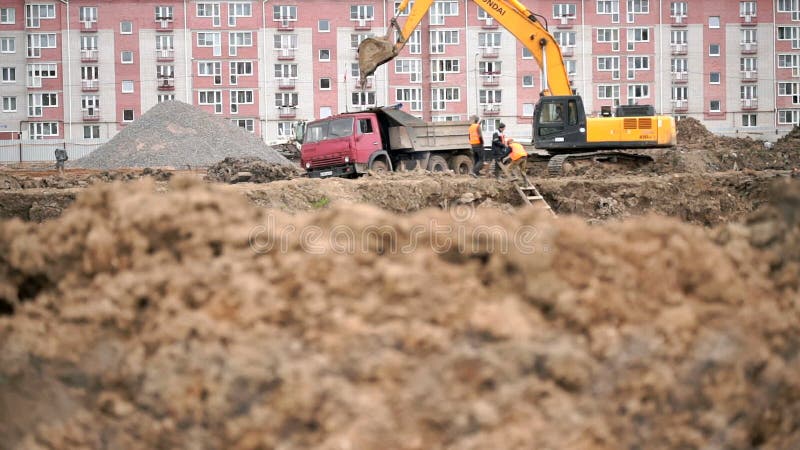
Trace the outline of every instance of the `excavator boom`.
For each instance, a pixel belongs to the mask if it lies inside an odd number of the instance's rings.
[[[529,10],[517,0],[472,0],[480,7],[512,33],[533,55],[544,74],[543,86],[546,94],[557,95],[571,95],[572,91],[559,46],[553,37],[534,13]],[[409,0],[404,0],[398,7],[385,36],[368,38],[361,42],[358,49],[360,80],[363,87],[367,77],[373,74],[377,68],[395,58],[403,48],[434,2],[434,0],[416,0],[410,10],[405,24],[401,27],[397,24],[397,16],[408,8]],[[396,41],[392,36],[396,31],[397,35]]]

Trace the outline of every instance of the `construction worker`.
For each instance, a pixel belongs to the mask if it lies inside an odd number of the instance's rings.
[[[56,166],[57,171],[58,170],[59,174],[63,174],[65,162],[69,159],[66,151],[63,147],[55,150]]]
[[[481,130],[480,119],[477,115],[472,117],[472,123],[469,128],[469,141],[474,155],[476,159],[473,170],[473,175],[477,177],[485,161],[484,148],[484,142]]]
[[[508,148],[506,144],[505,129],[505,124],[501,122],[498,126],[498,129],[493,133],[492,142],[492,159],[494,162],[494,172],[495,178],[499,178],[502,169],[500,165],[502,160],[508,154]]]
[[[526,165],[528,155],[523,146],[519,143],[510,138],[507,141],[510,151],[508,158],[511,162],[507,169],[508,169],[509,174],[513,175],[514,168],[517,168],[520,172],[520,176],[525,176],[527,168]]]

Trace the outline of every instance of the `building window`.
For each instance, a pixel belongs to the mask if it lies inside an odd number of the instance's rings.
[[[123,122],[132,122],[134,119],[134,110],[132,109],[124,109],[123,112]]]
[[[460,73],[460,60],[456,59],[435,59],[431,61],[431,81],[436,82],[445,82],[445,75],[449,73]]]
[[[28,117],[42,117],[44,108],[58,107],[58,98],[56,93],[37,93],[28,95]]]
[[[173,21],[173,6],[155,6],[155,21]]]
[[[299,94],[295,92],[286,92],[282,93],[276,93],[275,96],[275,103],[274,103],[276,107],[296,107],[299,103]]]
[[[252,32],[229,32],[229,56],[236,56],[238,53],[238,47],[252,47],[253,44],[252,39]]]
[[[711,100],[709,106],[709,111],[713,113],[716,113],[721,111],[721,102],[718,100]]]
[[[640,99],[650,98],[649,86],[650,86],[646,84],[632,84],[628,86],[628,104],[637,104]]]
[[[598,94],[597,99],[618,99],[620,95],[620,85],[598,85]]]
[[[597,7],[596,11],[598,15],[610,15],[612,23],[618,23],[620,19],[619,14],[619,0],[597,0]]]
[[[277,133],[278,137],[284,138],[293,137],[294,135],[294,126],[292,122],[283,121],[277,123]],[[324,118],[330,116],[331,114],[324,115],[321,111],[320,118]],[[327,107],[322,107],[321,110],[322,111]]]
[[[351,104],[353,107],[360,108],[374,107],[376,104],[376,98],[374,90],[369,92],[353,92],[351,95]]]
[[[123,80],[122,83],[122,93],[133,93],[134,91],[134,81],[132,80]]]
[[[29,34],[27,41],[28,47],[27,56],[33,58],[37,58],[41,57],[41,49],[56,48],[56,33],[46,34],[42,33],[40,34]]]
[[[460,88],[434,88],[431,90],[432,98],[432,111],[445,111],[447,103],[456,102],[460,101]]]
[[[3,67],[1,71],[2,73],[2,82],[10,83],[12,82],[16,82],[16,68],[12,67]]]
[[[26,28],[39,28],[41,19],[55,19],[55,4],[25,4],[26,20]]]
[[[740,1],[740,17],[751,18],[757,15],[757,1]]]
[[[422,111],[422,103],[421,99],[422,95],[422,91],[421,88],[398,88],[396,90],[395,101],[409,105],[409,111]]]
[[[458,30],[434,30],[430,32],[430,52],[434,54],[442,54],[446,52],[446,46],[457,45],[460,43],[459,32]]]
[[[329,90],[332,88],[331,85],[331,79],[329,78],[320,78],[319,82],[319,86],[320,90]]]
[[[710,75],[710,79],[709,80],[710,84],[720,84],[721,82],[721,76],[720,72],[712,72],[708,75]]]
[[[15,38],[11,37],[4,37],[0,39],[0,53],[15,53],[16,51]]]
[[[236,114],[239,112],[239,105],[246,104],[254,104],[253,90],[230,90],[230,109],[231,113]]]
[[[563,18],[568,19],[572,19],[576,18],[576,4],[572,3],[566,4],[562,3],[558,4],[558,3],[553,5],[553,18],[556,19]]]
[[[525,87],[534,87],[534,79],[533,75],[523,75],[522,80],[522,86]]]
[[[121,54],[121,63],[124,64],[133,64],[133,52],[131,51],[123,51]]]
[[[597,43],[611,43],[611,51],[619,51],[619,28],[597,28]]]
[[[720,54],[720,45],[718,44],[710,44],[709,47],[709,56],[719,56]]]
[[[167,101],[173,101],[175,98],[174,94],[159,94],[157,97],[157,102],[160,103]]]
[[[0,8],[0,24],[15,24],[15,8]]]
[[[445,17],[453,17],[458,15],[458,2],[456,1],[441,0],[433,3],[430,8],[429,15],[429,23],[432,25],[445,25]]]
[[[2,97],[2,112],[17,112],[17,97]]]
[[[755,114],[743,114],[742,117],[742,126],[745,127],[756,127],[757,125],[757,115]]]
[[[800,109],[787,109],[783,110],[778,110],[778,121],[779,125],[796,125],[800,124]]]
[[[273,21],[279,21],[284,22],[293,21],[297,21],[297,6],[281,5],[273,5]]]
[[[523,103],[522,106],[522,116],[525,117],[532,117],[534,112],[534,104],[532,103]]]
[[[83,135],[84,139],[100,139],[100,125],[84,125],[83,128]]]
[[[527,47],[523,47],[522,50],[522,56],[521,54],[522,59],[532,59],[533,57],[532,53]]]
[[[48,137],[54,137],[58,136],[59,132],[58,122],[33,122],[29,124],[29,135],[30,139],[42,139]]]
[[[720,17],[718,16],[711,16],[709,17],[708,18],[708,22],[709,28],[716,29],[716,28],[720,28]]]
[[[686,17],[688,10],[688,6],[687,2],[683,1],[675,1],[671,2],[670,9],[670,16],[675,18],[680,17]]]
[[[321,32],[330,32],[330,21],[326,19],[320,19],[318,22],[318,31]]]
[[[247,2],[229,2],[228,5],[229,26],[236,26],[237,18],[242,17],[252,17],[252,5]]]
[[[254,130],[254,119],[232,119],[231,122],[234,125],[243,129],[253,134]]]
[[[92,23],[97,22],[98,18],[98,11],[97,7],[91,7],[81,6],[79,12],[79,20],[84,23]]]
[[[198,105],[213,105],[215,114],[222,114],[222,91],[198,91]]]
[[[350,5],[350,20],[355,21],[370,21],[374,20],[374,9],[372,5]]]
[[[133,23],[130,21],[124,21],[120,22],[120,33],[123,34],[132,34],[133,32]]]
[[[399,59],[399,58],[395,60],[395,74],[408,74],[410,83],[421,83],[421,59]]]
[[[330,49],[320,49],[319,52],[319,61],[330,61],[331,59],[331,54]]]

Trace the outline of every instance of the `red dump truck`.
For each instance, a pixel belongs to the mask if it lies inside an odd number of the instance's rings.
[[[301,145],[301,163],[310,177],[328,177],[335,176],[354,177],[369,171],[389,171],[412,170],[419,168],[435,171],[453,170],[457,173],[466,174],[471,172],[474,162],[468,136],[469,122],[425,122],[393,106],[341,114],[310,122],[297,124],[296,136]]]

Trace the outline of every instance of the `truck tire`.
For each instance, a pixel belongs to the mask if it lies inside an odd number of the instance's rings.
[[[434,155],[430,157],[428,165],[428,170],[432,172],[444,172],[448,170],[447,162],[444,157],[438,155]]]
[[[455,173],[461,175],[466,175],[472,173],[474,165],[472,158],[466,155],[454,155],[450,160],[449,166],[451,170]]]
[[[380,159],[376,159],[371,163],[370,170],[377,173],[384,172],[388,172],[388,166],[384,160]]]

